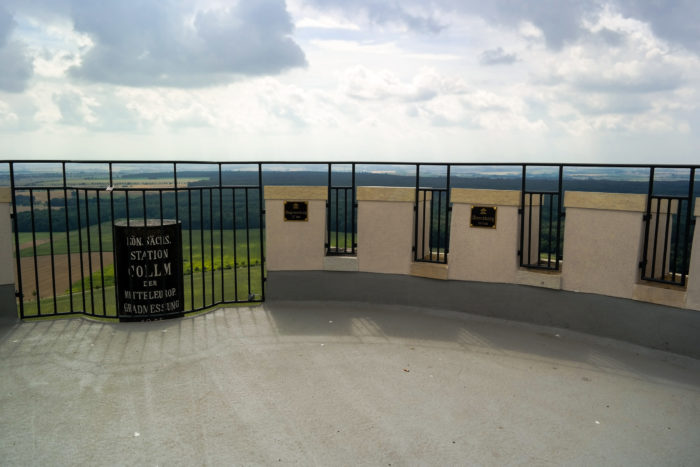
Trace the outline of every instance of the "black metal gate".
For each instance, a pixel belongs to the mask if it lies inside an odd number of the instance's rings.
[[[689,262],[695,221],[693,217],[693,203],[695,168],[690,168],[687,195],[655,194],[655,167],[651,167],[650,172],[646,211],[644,217],[644,242],[640,267],[642,280],[650,281],[674,285],[685,286],[689,269]]]
[[[172,163],[170,175],[153,180],[142,180],[140,185],[126,182],[114,173],[113,163],[106,163],[109,185],[95,186],[88,173],[75,183],[68,183],[66,162],[59,162],[53,170],[56,180],[48,181],[16,175],[14,162],[9,164],[12,198],[18,305],[21,318],[83,314],[94,317],[117,318],[112,232],[115,221],[143,224],[173,220],[181,224],[185,313],[201,310],[220,304],[263,302],[265,297],[264,237],[262,167],[257,164],[245,171],[246,184],[235,184],[223,179],[225,163],[212,164],[217,168],[196,182],[177,180],[181,174],[177,163]]]
[[[527,268],[559,271],[562,258],[563,222],[564,218],[563,205],[563,166],[558,166],[558,176],[555,189],[529,189],[527,182],[527,166],[523,165],[522,170],[520,220],[519,266]]]
[[[449,242],[452,207],[450,201],[450,192],[451,166],[446,164],[445,188],[429,188],[420,186],[420,164],[416,164],[416,179],[414,211],[414,233],[413,258],[415,262],[426,262],[447,264],[449,251]]]

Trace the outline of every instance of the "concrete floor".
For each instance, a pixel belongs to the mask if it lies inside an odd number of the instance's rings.
[[[220,465],[242,464],[351,465],[700,465],[700,361],[599,338],[554,329],[414,308],[352,304],[275,302],[261,307],[223,309],[193,318],[151,323],[105,324],[79,319],[25,323],[3,330],[0,345],[0,462],[4,465]]]

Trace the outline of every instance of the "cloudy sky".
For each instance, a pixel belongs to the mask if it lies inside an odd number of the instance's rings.
[[[699,163],[700,155],[700,3],[696,0],[265,0],[123,0],[98,2],[90,0],[1,0],[0,5],[0,158],[282,160],[530,161],[632,163]]]

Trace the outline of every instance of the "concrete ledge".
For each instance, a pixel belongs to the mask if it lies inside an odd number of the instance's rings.
[[[311,186],[275,186],[269,185],[264,187],[264,199],[269,200],[327,200],[328,191],[327,187]]]
[[[439,263],[417,262],[413,262],[411,264],[410,275],[415,276],[432,279],[444,280],[448,280],[448,265]]]
[[[623,211],[644,212],[646,209],[646,195],[638,194],[623,194],[592,192],[565,191],[564,200],[564,208],[576,208],[593,209],[617,211]]]
[[[12,201],[11,192],[10,188],[2,187],[0,189],[0,203],[11,203]]]
[[[383,201],[406,202],[415,202],[416,192],[415,188],[391,187],[368,187],[358,187],[356,196],[358,201]]]
[[[510,190],[471,189],[452,188],[451,192],[451,196],[450,200],[454,203],[471,204],[481,204],[501,206],[519,206],[521,200],[520,191]]]
[[[329,271],[340,271],[355,272],[359,270],[358,261],[357,256],[324,256],[324,270]]]
[[[674,288],[665,287],[662,285],[657,285],[640,283],[634,286],[633,297],[636,300],[664,305],[668,305],[682,308],[685,307],[686,297],[686,291]]]
[[[522,285],[537,287],[541,287],[558,290],[561,290],[561,274],[558,272],[542,272],[530,270],[525,270],[521,269],[516,272],[516,283]]]
[[[694,216],[696,217],[700,217],[700,198],[696,198],[695,201]]]
[[[288,271],[269,271],[267,286],[267,300],[355,301],[373,303],[405,305],[456,311],[504,319],[557,327],[614,339],[694,357],[700,359],[700,312],[612,297],[520,285],[457,281],[439,281],[403,275],[313,271],[306,272]]]

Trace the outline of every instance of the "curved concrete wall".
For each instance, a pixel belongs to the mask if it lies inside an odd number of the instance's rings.
[[[694,311],[595,294],[580,293],[519,285],[461,281],[445,281],[400,275],[318,271],[270,271],[268,275],[267,300],[348,301],[415,306],[431,309],[450,310],[491,317],[563,328],[690,356],[700,359],[700,314]]]
[[[567,192],[564,201],[567,208],[564,235],[564,257],[560,271],[529,270],[519,267],[518,252],[520,245],[520,191],[452,189],[453,205],[450,230],[450,249],[447,265],[413,261],[415,189],[410,188],[361,187],[358,191],[358,256],[351,258],[323,258],[323,249],[311,247],[310,241],[322,246],[326,222],[314,224],[319,232],[298,231],[277,221],[280,213],[268,208],[268,240],[268,245],[279,243],[301,245],[297,252],[314,257],[299,258],[287,253],[273,258],[277,249],[268,247],[268,275],[267,296],[274,299],[319,300],[345,300],[403,304],[447,309],[561,327],[700,357],[700,311],[700,229],[696,229],[687,287],[664,286],[642,281],[639,264],[642,255],[645,196],[607,193]],[[496,228],[470,227],[470,210],[475,205],[497,207]],[[525,226],[533,233],[522,241],[524,248],[537,250],[537,225]],[[276,197],[284,197],[286,187],[276,187]],[[533,204],[532,208],[535,213],[541,206]],[[700,215],[700,206],[696,206],[695,216]],[[323,272],[327,270],[356,272]],[[298,194],[292,186],[289,192]]]

